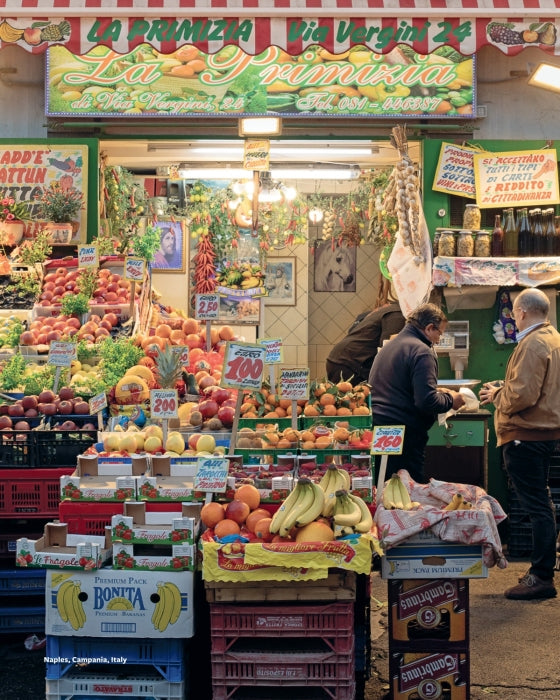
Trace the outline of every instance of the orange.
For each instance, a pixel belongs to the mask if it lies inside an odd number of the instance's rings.
[[[287,416],[287,413],[285,409],[279,406],[278,405],[275,409],[275,411],[278,416],[278,417],[282,418]]]
[[[362,405],[363,406],[358,406],[352,411],[353,415],[370,415],[370,411],[368,406]]]
[[[292,405],[290,405],[286,410],[286,415],[291,417],[293,414]],[[302,411],[302,407],[296,404],[296,415],[301,415]]]
[[[348,381],[341,381],[336,385],[338,390],[343,393],[351,392],[353,388],[351,383]]]
[[[321,396],[325,393],[326,389],[325,385],[321,383],[322,384],[318,384],[314,390],[314,394],[317,398]]]
[[[257,488],[250,484],[243,484],[237,488],[234,495],[234,500],[241,501],[247,504],[251,511],[257,509],[260,503],[260,494]]]
[[[138,364],[142,366],[142,365],[147,367],[151,369],[151,368],[155,367],[155,362],[153,358],[146,356],[143,357],[138,360]]]
[[[285,410],[287,410],[291,405],[291,400],[289,399],[279,399],[278,404],[279,406]]]
[[[175,344],[180,345],[184,345],[185,343],[185,336],[182,330],[180,329],[175,329],[177,330],[172,330],[169,337]]]
[[[315,447],[315,441],[313,440],[305,440],[304,442],[303,440],[301,447],[305,450],[313,450]]]
[[[205,352],[202,348],[198,347],[196,347],[189,350],[189,361],[193,364],[197,361],[201,359],[205,354]]]
[[[266,431],[263,439],[265,443],[269,446],[276,446],[280,440],[280,436],[275,432],[271,431]]]
[[[284,438],[280,438],[276,446],[277,449],[288,449],[292,447],[292,443],[288,440]]]
[[[228,535],[240,534],[240,528],[238,524],[234,521],[229,519],[224,519],[218,522],[214,528],[214,533],[216,537],[221,538]]]
[[[353,411],[349,408],[343,406],[338,408],[336,414],[339,416],[352,415]]]
[[[322,394],[319,401],[321,406],[334,405],[336,402],[335,396],[331,393],[325,392],[326,393]]]
[[[338,442],[346,442],[349,438],[349,431],[345,428],[340,427],[336,429],[335,429],[333,433],[333,439],[337,441]]]
[[[332,445],[332,436],[323,435],[317,437],[314,444],[316,449],[329,449]]]
[[[300,434],[300,439],[303,441],[310,441],[314,442],[315,441],[315,437],[314,433],[308,430],[303,430]]]
[[[209,528],[214,527],[225,518],[225,510],[221,503],[211,502],[204,505],[201,510],[200,515],[201,520],[204,525]]]
[[[233,339],[235,336],[235,334],[233,330],[230,326],[224,325],[226,326],[222,326],[219,330],[219,335],[220,339],[228,341]]]
[[[286,428],[283,433],[283,438],[287,440],[292,443],[297,443],[299,438],[299,434],[294,430],[291,428]]]
[[[256,510],[252,511],[249,515],[246,520],[245,525],[250,532],[255,532],[255,527],[260,520],[270,517],[270,513],[266,510],[262,508],[257,508]]]
[[[269,393],[267,397],[267,401],[271,406],[276,407],[278,404],[278,398],[276,394],[270,393]]]
[[[306,416],[314,417],[320,415],[319,412],[315,406],[315,405],[311,404],[307,404],[304,408],[303,411],[303,415]]]
[[[333,416],[337,415],[337,411],[336,407],[332,404],[328,404],[323,407],[323,414],[326,416]]]
[[[265,517],[260,520],[256,523],[254,532],[257,537],[267,542],[271,540],[273,535],[270,532],[269,528],[272,521],[271,517]]]
[[[155,331],[155,335],[161,338],[169,338],[171,334],[172,330],[170,326],[166,324],[161,324],[156,327]]]

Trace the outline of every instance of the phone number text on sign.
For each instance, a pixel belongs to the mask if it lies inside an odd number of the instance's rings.
[[[156,390],[150,390],[150,407],[152,417],[161,418],[161,419],[174,418],[178,416],[178,395],[176,390]]]
[[[228,342],[226,346],[224,368],[220,385],[226,388],[239,388],[260,389],[262,382],[262,376],[264,368],[264,361],[266,350],[263,346],[243,343],[234,343]]]
[[[371,450],[371,454],[402,454],[405,426],[375,426]]]
[[[198,320],[204,320],[217,319],[219,314],[219,294],[197,294],[196,298],[195,315]]]

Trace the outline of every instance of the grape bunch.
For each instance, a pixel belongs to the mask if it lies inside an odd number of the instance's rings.
[[[522,33],[516,31],[506,24],[492,23],[488,29],[488,33],[490,37],[494,42],[501,43],[508,45],[515,45],[524,43],[523,37]]]

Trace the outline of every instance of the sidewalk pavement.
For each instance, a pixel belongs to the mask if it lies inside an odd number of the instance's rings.
[[[505,589],[516,584],[518,579],[530,567],[527,560],[510,561],[506,570],[491,568],[487,579],[469,579],[470,623],[470,658],[471,700],[488,700],[494,698],[501,700],[549,700],[560,699],[560,667],[558,645],[560,630],[560,574],[556,575],[556,585],[559,589],[558,598],[539,601],[515,601],[506,599],[503,595]],[[387,583],[377,572],[372,575],[372,676],[367,685],[366,699],[377,700],[388,697],[389,684],[387,594]]]

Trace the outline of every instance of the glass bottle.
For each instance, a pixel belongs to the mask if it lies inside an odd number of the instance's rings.
[[[544,231],[545,247],[544,254],[547,256],[554,256],[554,251],[556,234],[554,220],[554,208],[550,208],[543,211],[544,220]]]
[[[504,255],[507,257],[516,257],[518,254],[518,232],[515,223],[513,208],[509,208],[505,210],[505,219],[503,228],[504,234]]]
[[[457,257],[473,257],[474,253],[474,236],[472,230],[463,229],[459,231],[457,242]]]
[[[492,232],[492,257],[502,257],[504,254],[504,232],[501,225],[501,217],[498,213],[495,217],[495,221],[494,228]]]
[[[533,234],[532,239],[533,242],[531,255],[537,257],[543,256],[544,242],[544,231],[542,223],[542,210],[536,207],[533,211],[534,215],[532,233]]]
[[[491,253],[491,235],[489,231],[479,230],[476,234],[474,246],[474,257],[490,257]]]
[[[532,234],[528,216],[528,212],[527,208],[522,208],[521,211],[520,223],[518,235],[518,253],[520,257],[526,257],[530,255]]]
[[[464,211],[463,218],[463,230],[479,230],[481,223],[481,213],[480,209],[477,204],[467,204]]]

